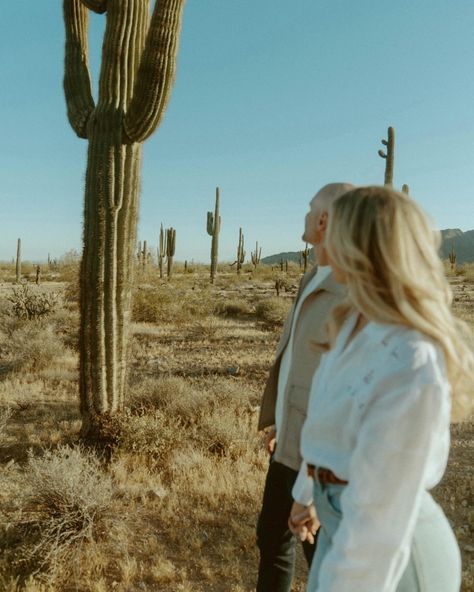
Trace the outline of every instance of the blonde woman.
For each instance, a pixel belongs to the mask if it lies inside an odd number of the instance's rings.
[[[466,394],[474,383],[474,359],[463,335],[469,340],[469,330],[451,316],[451,293],[438,255],[439,239],[414,201],[385,187],[363,187],[352,190],[335,201],[330,212],[325,244],[335,279],[348,287],[348,301],[333,312],[330,349],[323,357],[312,384],[308,414],[302,433],[301,448],[304,461],[293,490],[295,501],[289,521],[290,529],[302,539],[312,539],[319,519],[321,528],[308,583],[308,592],[459,592],[461,573],[459,549],[446,517],[428,492],[441,480],[448,458],[450,416],[469,413],[471,400]]]

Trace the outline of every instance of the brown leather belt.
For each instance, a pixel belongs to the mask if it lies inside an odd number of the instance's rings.
[[[315,465],[309,464],[308,463],[307,468],[308,476],[319,481],[322,485],[333,484],[341,484],[345,485],[348,484],[348,481],[342,480],[337,477],[332,471],[326,468],[320,467],[316,468]]]

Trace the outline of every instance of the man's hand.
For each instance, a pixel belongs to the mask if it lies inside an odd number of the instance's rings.
[[[316,510],[313,503],[309,506],[305,506],[294,501],[288,522],[289,530],[302,541],[306,541],[313,545],[314,543],[316,533],[320,525],[318,518],[317,520]]]
[[[265,432],[264,437],[263,443],[264,447],[268,454],[272,454],[274,452],[276,440],[276,430],[275,426],[272,426]]]

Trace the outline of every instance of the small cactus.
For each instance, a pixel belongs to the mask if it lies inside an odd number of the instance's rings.
[[[454,242],[453,241],[451,248],[450,253],[449,251],[448,258],[451,266],[451,270],[454,271],[455,271],[456,265],[456,258],[457,258],[454,246]]]
[[[261,251],[262,249],[258,247],[258,240],[256,243],[256,250],[251,252],[251,260],[254,267],[256,269],[261,259]]]
[[[19,237],[17,240],[17,245],[16,266],[16,283],[20,283],[21,279],[21,240]]]
[[[403,184],[402,188],[402,192],[406,194],[407,195],[409,195],[409,186],[407,184]]]
[[[176,235],[176,230],[172,227],[166,230],[166,244],[167,266],[167,275],[169,279],[172,274],[173,262],[173,258],[175,253]]]
[[[218,240],[221,224],[221,218],[219,213],[220,209],[220,192],[219,187],[216,188],[215,209],[214,214],[208,210],[207,215],[207,233],[212,237],[211,250],[211,260],[210,275],[211,283],[213,283],[217,272],[218,256]]]
[[[385,177],[384,184],[389,186],[393,185],[394,154],[395,142],[395,132],[393,127],[388,127],[388,133],[387,140],[383,139],[381,141],[383,145],[387,148],[385,153],[381,148],[378,152],[380,157],[386,160],[385,171]]]
[[[237,272],[239,275],[243,264],[245,261],[246,253],[244,249],[244,235],[242,231],[242,228],[239,228],[239,241],[238,246],[236,264],[237,262]]]

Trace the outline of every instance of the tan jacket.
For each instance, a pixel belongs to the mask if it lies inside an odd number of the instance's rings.
[[[305,420],[310,388],[313,376],[320,362],[321,353],[310,346],[313,341],[323,343],[327,341],[326,323],[333,307],[342,301],[346,294],[345,288],[333,280],[330,274],[314,291],[307,296],[301,306],[296,323],[293,339],[292,361],[285,390],[282,428],[277,435],[278,443],[274,458],[279,462],[295,470],[299,469],[301,463],[300,448],[300,436],[302,427]],[[318,268],[314,268],[302,277],[298,293],[284,325],[282,335],[278,344],[274,363],[271,368],[262,399],[258,426],[259,430],[275,424],[275,414],[278,380],[282,355],[288,343],[293,322],[295,307],[306,285],[315,275]]]

